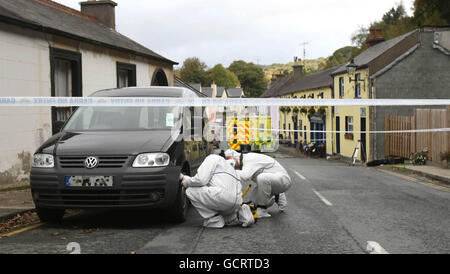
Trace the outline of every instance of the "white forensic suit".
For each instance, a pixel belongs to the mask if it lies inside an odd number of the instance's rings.
[[[193,205],[202,217],[206,219],[203,225],[206,227],[220,228],[226,225],[235,225],[239,224],[245,227],[254,223],[254,218],[248,205],[242,205],[242,187],[235,170],[231,164],[222,157],[217,155],[209,155],[200,166],[196,175],[192,177],[185,175],[182,180],[183,185],[187,187],[186,194]]]
[[[247,181],[252,180],[257,183],[256,194],[256,199],[255,203],[260,207],[269,207],[276,201],[281,211],[284,211],[287,204],[287,200],[284,193],[291,187],[291,179],[286,170],[273,158],[263,154],[253,153],[242,154],[242,169],[236,171],[242,181]],[[230,151],[230,150],[225,153],[226,156],[231,156],[236,159],[240,159],[240,154],[235,151]]]

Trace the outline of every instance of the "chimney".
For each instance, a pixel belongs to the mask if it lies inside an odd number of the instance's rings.
[[[110,0],[89,0],[84,2],[80,2],[81,10],[82,13],[95,17],[99,22],[106,26],[110,28],[115,29],[115,8],[118,4]]]
[[[214,80],[212,84],[211,83],[212,93],[212,98],[216,98],[217,96],[217,86]]]
[[[367,42],[369,46],[370,47],[371,47],[381,42],[384,42],[385,40],[382,34],[382,29],[380,28],[371,28]]]
[[[294,69],[293,75],[295,79],[299,78],[303,76],[303,65],[299,64],[295,64],[294,66],[293,64],[293,71]]]

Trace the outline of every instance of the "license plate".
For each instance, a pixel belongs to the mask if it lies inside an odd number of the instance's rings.
[[[65,185],[68,187],[112,187],[113,185],[113,176],[66,176],[65,179]]]

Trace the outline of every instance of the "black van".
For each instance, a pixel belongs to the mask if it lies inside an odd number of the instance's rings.
[[[193,175],[204,158],[212,152],[212,144],[207,142],[201,135],[191,139],[183,138],[183,131],[188,130],[194,132],[194,125],[205,126],[203,118],[194,115],[193,108],[136,106],[128,107],[80,107],[73,113],[60,132],[54,135],[39,148],[34,155],[30,177],[31,190],[37,213],[42,221],[56,222],[61,220],[66,209],[123,208],[158,208],[168,210],[172,219],[181,222],[185,220],[188,204],[184,191],[179,182],[180,172]],[[90,96],[97,97],[199,97],[196,93],[185,88],[169,87],[149,87],[147,88],[125,88],[99,91]],[[189,120],[179,124],[180,119],[186,120],[186,110],[191,113]]]

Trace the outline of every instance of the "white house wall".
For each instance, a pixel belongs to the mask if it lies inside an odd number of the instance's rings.
[[[0,23],[0,96],[50,96],[50,71],[49,48],[45,35],[18,27]],[[0,112],[0,185],[11,184],[26,178],[26,170],[29,166],[32,154],[39,145],[52,135],[50,125],[51,117],[50,108],[35,108],[1,107]]]
[[[51,96],[50,53],[50,47],[80,52],[82,57],[82,84],[83,96],[88,96],[98,90],[117,87],[117,75],[116,70],[117,62],[135,64],[137,86],[149,86],[155,71],[159,68],[163,69],[168,79],[169,86],[173,86],[173,66],[144,58],[60,37],[49,35],[0,22],[0,96]],[[51,107],[36,108],[2,107],[0,111],[0,189],[6,185],[15,184],[19,181],[28,179],[28,172],[31,161],[31,156],[42,143],[51,136]]]

